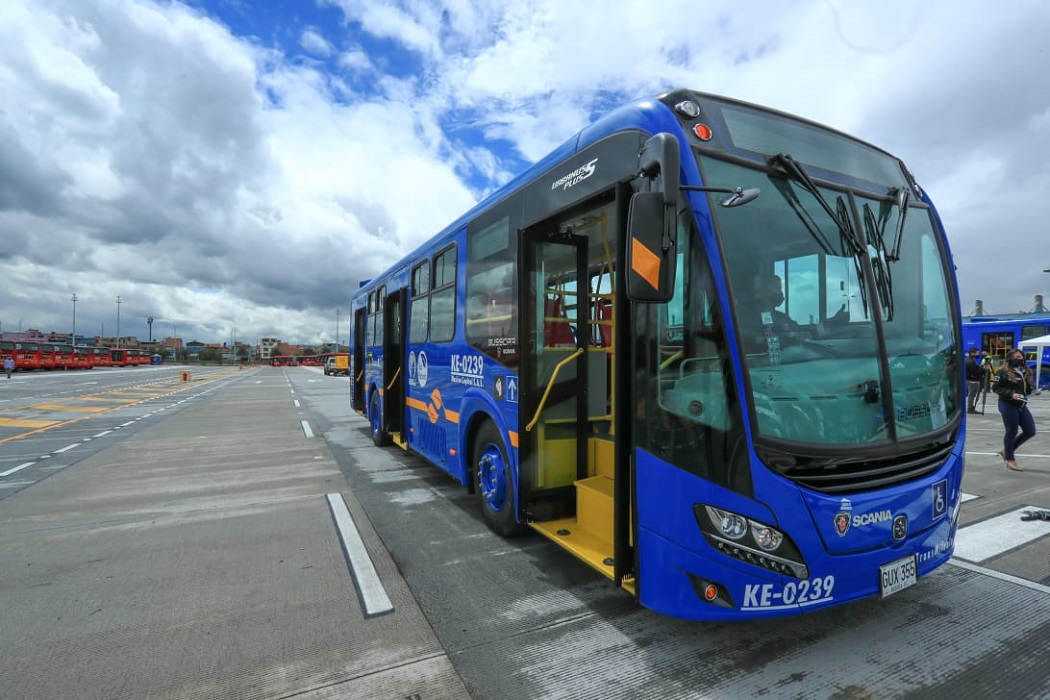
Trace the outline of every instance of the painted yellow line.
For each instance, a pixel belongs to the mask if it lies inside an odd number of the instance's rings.
[[[65,404],[38,404],[31,407],[35,409],[47,411],[72,412],[82,412],[86,413],[99,412],[110,410],[106,407],[88,406],[73,406]]]
[[[136,399],[102,397],[86,396],[84,397],[79,397],[75,400],[90,402],[126,404],[134,402]]]
[[[18,419],[0,418],[0,427],[31,428],[43,428],[57,423],[58,421],[35,420],[25,419]]]

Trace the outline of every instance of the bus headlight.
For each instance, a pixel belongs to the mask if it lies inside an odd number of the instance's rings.
[[[799,550],[789,537],[775,527],[720,508],[703,504],[694,504],[694,515],[705,539],[716,550],[726,555],[755,566],[800,579],[808,578],[808,569]]]
[[[708,506],[707,509],[713,523],[718,527],[721,534],[733,540],[739,540],[747,534],[747,520],[741,516],[734,513],[715,508]]]
[[[774,551],[779,548],[783,540],[783,535],[777,530],[771,527],[752,522],[751,525],[751,534],[756,543],[762,550],[770,552]]]

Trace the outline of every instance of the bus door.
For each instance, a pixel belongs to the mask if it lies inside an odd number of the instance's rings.
[[[405,404],[406,384],[402,366],[405,343],[404,333],[406,328],[407,312],[407,290],[403,288],[389,295],[384,306],[384,322],[385,326],[384,339],[384,423],[386,431],[400,444],[404,445],[405,441],[402,431]]]
[[[523,231],[520,239],[521,355],[519,382],[519,430],[520,498],[529,520],[544,521],[573,516],[576,509],[575,482],[587,476],[587,364],[586,351],[591,335],[588,325],[588,289],[585,271],[587,238],[548,226]]]
[[[350,379],[352,383],[352,393],[351,398],[352,408],[362,414],[366,414],[366,407],[364,401],[364,386],[365,358],[364,345],[365,341],[367,317],[365,308],[360,308],[355,311],[353,321],[353,329],[352,366],[350,370]]]

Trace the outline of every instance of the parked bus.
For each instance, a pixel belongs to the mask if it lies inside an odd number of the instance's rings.
[[[959,512],[965,429],[959,304],[952,261],[939,215],[900,159],[855,138],[793,116],[718,96],[680,90],[628,105],[596,121],[389,269],[361,285],[351,298],[351,408],[367,418],[376,445],[395,444],[424,456],[475,494],[489,527],[506,537],[530,528],[577,556],[654,611],[691,620],[783,616],[903,590],[947,561],[952,555]]]
[[[17,343],[16,346],[20,346],[17,351],[16,362],[16,369],[31,370],[39,369],[43,368],[44,362],[43,357],[44,351],[41,343],[30,341]]]
[[[1000,364],[1009,350],[1020,347],[1021,343],[1050,335],[1050,314],[1028,314],[1011,317],[976,316],[963,320],[963,339],[965,348],[977,347],[993,368]],[[1037,352],[1029,349],[1023,349],[1029,365],[1035,370],[1039,370],[1040,386],[1050,387],[1050,345],[1045,345],[1039,358]]]
[[[40,347],[38,343],[34,343],[18,341],[0,341],[0,360],[5,359],[9,356],[13,358],[15,363],[15,370],[21,370],[23,371],[40,368],[41,364],[40,355]]]
[[[39,368],[47,370],[62,369],[58,362],[58,350],[57,345],[50,343],[39,343],[40,350],[39,357]]]
[[[113,366],[112,358],[110,349],[105,347],[94,347],[92,350],[94,367],[106,367]]]
[[[278,355],[276,356],[272,356],[270,360],[270,365],[275,366],[297,366],[297,357],[289,355]]]

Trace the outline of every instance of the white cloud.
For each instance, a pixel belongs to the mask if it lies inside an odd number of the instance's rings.
[[[202,339],[269,336],[311,342],[328,338],[358,279],[372,276],[607,109],[622,101],[686,86],[767,104],[855,133],[903,157],[936,201],[951,236],[966,311],[972,299],[983,298],[988,309],[1026,309],[1047,284],[1042,202],[1049,181],[1042,158],[1050,149],[1050,88],[1041,73],[1048,60],[1041,29],[1050,25],[1050,6],[1035,2],[1000,13],[967,13],[951,2],[700,3],[678,0],[591,5],[539,0],[508,4],[500,0],[337,0],[296,6],[293,20],[251,30],[252,39],[230,34],[238,22],[212,19],[205,12],[238,12],[235,5],[195,0],[201,10],[147,0],[8,0],[0,28],[0,241],[0,320],[8,331],[14,319],[45,330],[69,328],[70,293],[78,293],[78,326],[109,326],[117,293],[124,299],[123,312],[144,336],[146,314]],[[990,236],[1024,263],[1005,277],[987,262]]]

